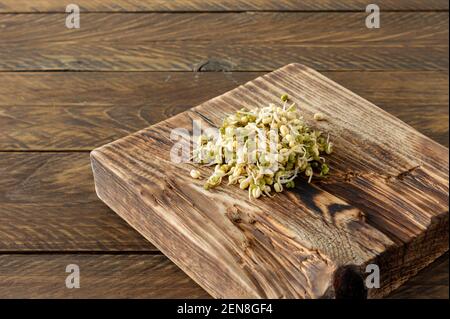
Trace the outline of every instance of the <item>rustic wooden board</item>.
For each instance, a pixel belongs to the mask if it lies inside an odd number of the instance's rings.
[[[66,14],[0,14],[1,35],[0,58],[0,70],[109,70],[133,71],[140,70],[162,71],[219,70],[270,71],[293,61],[305,64],[320,70],[448,70],[448,12],[383,12],[383,28],[369,31],[365,25],[366,12],[295,12],[287,13],[259,12],[254,13],[171,13],[88,13],[83,15],[82,27],[78,29],[68,29],[64,27]]]
[[[359,10],[363,12],[368,3],[364,0],[343,0],[339,1],[325,0],[278,1],[266,0],[211,0],[207,1],[191,0],[115,0],[78,0],[77,2],[82,12],[96,12],[100,11],[115,12],[131,12],[148,11],[171,12],[182,11],[186,12],[205,11],[217,12],[224,11],[263,11],[268,10],[291,11],[304,10],[313,11],[315,10],[320,11],[329,10],[336,11]],[[65,4],[58,0],[35,1],[19,0],[2,0],[0,3],[0,12],[65,12]],[[379,0],[377,3],[383,11],[388,10],[448,10],[449,6],[448,1],[444,0]]]
[[[258,72],[121,72],[114,73],[94,72],[86,73],[82,72],[0,72],[0,99],[0,150],[49,150],[67,151],[80,150],[89,151],[97,147],[149,126],[227,91],[264,73]],[[448,146],[448,122],[449,118],[448,99],[448,72],[411,72],[407,71],[379,72],[357,71],[353,72],[321,72],[326,76],[334,80],[404,121],[441,144]]]
[[[31,43],[21,44],[9,44],[0,47],[0,71],[165,71],[270,71],[293,61],[304,64],[319,70],[340,70],[344,71],[365,70],[377,71],[398,70],[448,70],[449,47],[441,47],[437,45],[413,47],[400,45],[391,47],[375,47],[363,45],[358,48],[335,46],[308,46],[292,44],[272,44],[268,45],[207,43],[197,45],[194,41],[173,43],[169,42],[146,44],[133,48],[127,45],[97,42],[90,44],[76,43],[69,56],[66,49],[69,44],[55,43],[51,42],[38,44]],[[8,53],[14,51],[14,56]]]
[[[292,64],[259,78],[221,96],[151,127],[95,150],[91,154],[97,194],[100,198],[157,247],[214,297],[293,297],[308,298],[344,296],[355,287],[340,279],[344,273],[358,282],[366,263],[375,262],[381,267],[382,288],[369,290],[368,297],[383,297],[448,249],[448,150],[372,104],[309,68],[296,64]],[[189,178],[190,165],[170,163],[169,152],[173,144],[169,137],[171,129],[181,127],[192,130],[192,119],[204,120],[217,126],[225,114],[242,107],[275,100],[285,92],[301,106],[309,120],[316,111],[323,111],[330,121],[313,124],[330,133],[336,144],[336,152],[329,160],[333,169],[330,179],[310,185],[300,184],[294,191],[281,194],[274,200],[265,199],[249,202],[246,193],[234,187],[223,187],[211,192],[203,190],[200,182]]]

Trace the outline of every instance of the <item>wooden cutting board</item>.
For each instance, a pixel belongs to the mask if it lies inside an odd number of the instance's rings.
[[[215,298],[288,298],[381,297],[393,290],[448,249],[448,150],[376,106],[313,70],[298,64],[290,64],[160,123],[94,150],[91,155],[97,194],[108,205]],[[219,126],[225,115],[244,107],[252,107],[278,101],[284,92],[300,106],[308,125],[329,133],[334,144],[334,153],[328,157],[331,177],[310,183],[298,182],[296,188],[270,198],[248,201],[247,192],[236,187],[223,185],[210,191],[202,189],[203,180],[193,180],[189,174],[193,164],[175,164],[170,161],[170,150],[176,141],[170,139],[171,130],[184,127],[192,134],[193,120],[202,120],[205,126]],[[381,277],[381,288],[366,289],[366,264],[378,264]],[[326,115],[327,121],[313,121],[313,114],[320,111]],[[204,178],[211,173],[212,168],[201,168]]]

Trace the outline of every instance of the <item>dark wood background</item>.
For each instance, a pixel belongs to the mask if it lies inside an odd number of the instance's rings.
[[[246,1],[150,0],[85,0],[75,1],[81,8],[81,29],[65,28],[65,3],[59,0],[0,0],[0,297],[117,297],[138,298],[142,297],[175,298],[208,297],[205,292],[99,200],[95,194],[89,159],[89,150],[171,116],[227,91],[260,75],[292,62],[298,62],[313,68],[381,107],[445,146],[449,144],[448,121],[448,0],[394,0],[376,1],[381,9],[381,29],[365,28],[365,7],[369,2],[360,0]],[[394,293],[392,298],[448,298],[448,253]],[[81,267],[81,289],[65,288],[65,266],[73,262]]]

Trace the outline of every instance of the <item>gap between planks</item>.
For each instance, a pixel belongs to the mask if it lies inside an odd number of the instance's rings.
[[[57,251],[53,250],[0,250],[0,256],[3,255],[164,255],[158,250],[153,250],[141,251],[137,250],[135,251],[131,250],[125,251],[119,251],[97,250],[99,251],[91,250],[61,250]]]
[[[197,11],[175,10],[165,11],[157,10],[135,11],[83,11],[81,8],[80,13],[83,14],[154,14],[223,14],[268,13],[366,13],[364,9],[329,10],[237,10],[215,11]],[[438,13],[449,12],[449,9],[422,9],[418,10],[404,9],[389,9],[381,11],[385,13]],[[4,12],[0,12],[0,15],[39,15],[60,14],[66,12],[62,11],[32,12],[26,11]]]
[[[263,70],[257,69],[259,70],[213,70],[209,69],[203,70],[135,70],[83,70],[63,69],[49,70],[0,70],[0,74],[13,74],[22,73],[20,74],[28,73],[32,74],[37,73],[49,73],[47,74],[56,73],[131,73],[135,74],[142,73],[165,73],[169,74],[172,73],[185,74],[208,73],[224,74],[243,73],[260,73],[260,75],[273,71],[273,69]],[[403,69],[396,70],[396,69],[389,70],[371,69],[366,70],[350,69],[344,69],[338,70],[321,70],[318,72],[327,74],[340,73],[395,73],[427,73],[431,74],[436,73],[448,73],[448,70],[425,70]]]

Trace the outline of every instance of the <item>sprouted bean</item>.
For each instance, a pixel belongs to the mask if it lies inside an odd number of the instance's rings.
[[[314,114],[314,118],[316,121],[320,121],[325,120],[325,115],[323,113],[319,112]]]
[[[215,165],[214,171],[204,184],[206,190],[220,185],[224,178],[228,178],[228,185],[238,184],[241,189],[248,189],[249,199],[263,196],[273,197],[272,192],[280,193],[286,188],[295,188],[295,177],[302,175],[306,176],[308,183],[315,177],[324,177],[329,174],[329,168],[325,161],[324,154],[331,154],[333,144],[319,131],[314,130],[306,126],[295,104],[289,102],[288,96],[283,94],[279,105],[271,104],[265,107],[249,110],[243,109],[225,118],[217,136],[200,136],[192,157],[194,162],[211,166]],[[200,173],[193,169],[190,174],[194,178],[200,178]],[[325,119],[323,114],[316,113],[314,119],[319,120]]]
[[[199,179],[201,177],[201,173],[197,170],[194,169],[190,171],[190,173],[191,177],[195,179]]]

